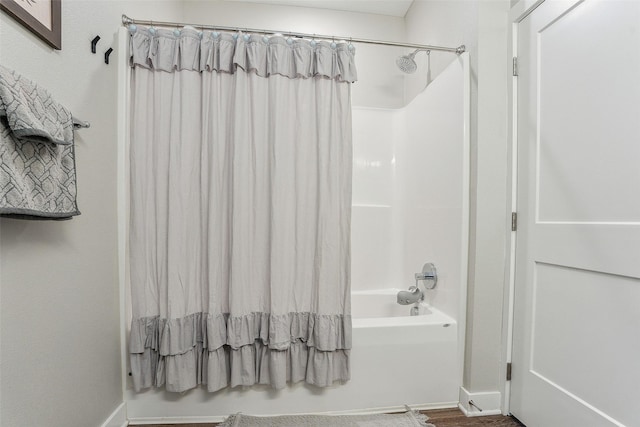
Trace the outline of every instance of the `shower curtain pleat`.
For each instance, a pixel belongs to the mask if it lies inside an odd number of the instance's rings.
[[[132,315],[129,349],[134,389],[162,386],[178,393],[206,383],[209,391],[241,385],[268,384],[277,389],[301,380],[319,387],[350,379],[349,353],[351,346],[350,285],[351,143],[350,84],[339,71],[353,66],[339,66],[340,62],[353,61],[353,50],[342,45],[336,48],[299,41],[288,43],[222,35],[215,41],[209,33],[198,39],[189,31],[179,38],[161,30],[154,38],[142,27],[132,37],[132,102],[130,156],[130,240],[129,244]]]

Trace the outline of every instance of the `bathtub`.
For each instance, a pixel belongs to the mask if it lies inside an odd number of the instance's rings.
[[[422,315],[408,316],[411,306],[402,306],[396,303],[397,288],[372,291],[356,291],[352,293],[353,337],[351,355],[351,381],[321,389],[300,382],[277,392],[266,386],[240,387],[209,393],[199,387],[180,396],[168,394],[162,390],[149,390],[141,394],[127,388],[127,412],[131,423],[142,424],[221,422],[227,414],[249,411],[253,414],[267,415],[306,413],[346,414],[387,412],[404,410],[405,404],[417,409],[457,407],[461,376],[458,350],[458,325],[454,319],[433,307],[423,304]]]
[[[356,408],[379,408],[400,406],[406,404],[422,409],[457,406],[461,378],[458,349],[458,325],[454,318],[423,302],[420,307],[420,315],[409,316],[411,305],[401,305],[396,302],[396,294],[400,289],[389,288],[381,290],[357,291],[352,292],[353,346],[351,354],[352,378],[346,386],[359,394]]]

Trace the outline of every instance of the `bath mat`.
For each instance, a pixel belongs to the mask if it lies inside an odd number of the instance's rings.
[[[396,414],[350,415],[299,415],[266,417],[250,416],[239,413],[228,417],[219,427],[436,427],[432,424],[428,424],[426,415],[413,411],[409,411],[404,413]]]

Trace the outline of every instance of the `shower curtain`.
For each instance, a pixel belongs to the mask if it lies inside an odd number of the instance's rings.
[[[351,345],[350,286],[351,138],[350,83],[356,80],[353,47],[349,44],[212,32],[203,33],[186,27],[181,32],[139,27],[131,30],[132,98],[130,153],[130,234],[129,249],[132,316],[129,349],[134,389],[165,386],[166,390],[180,392],[206,383],[209,391],[241,385],[269,384],[276,389],[300,380],[320,387],[350,379],[349,352]]]

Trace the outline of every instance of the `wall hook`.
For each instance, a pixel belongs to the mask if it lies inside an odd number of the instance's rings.
[[[94,55],[96,52],[96,46],[99,40],[100,40],[100,36],[96,36],[91,42],[91,51]]]
[[[114,49],[110,48],[105,52],[104,56],[105,64],[109,64],[109,56],[112,52],[113,50]]]

